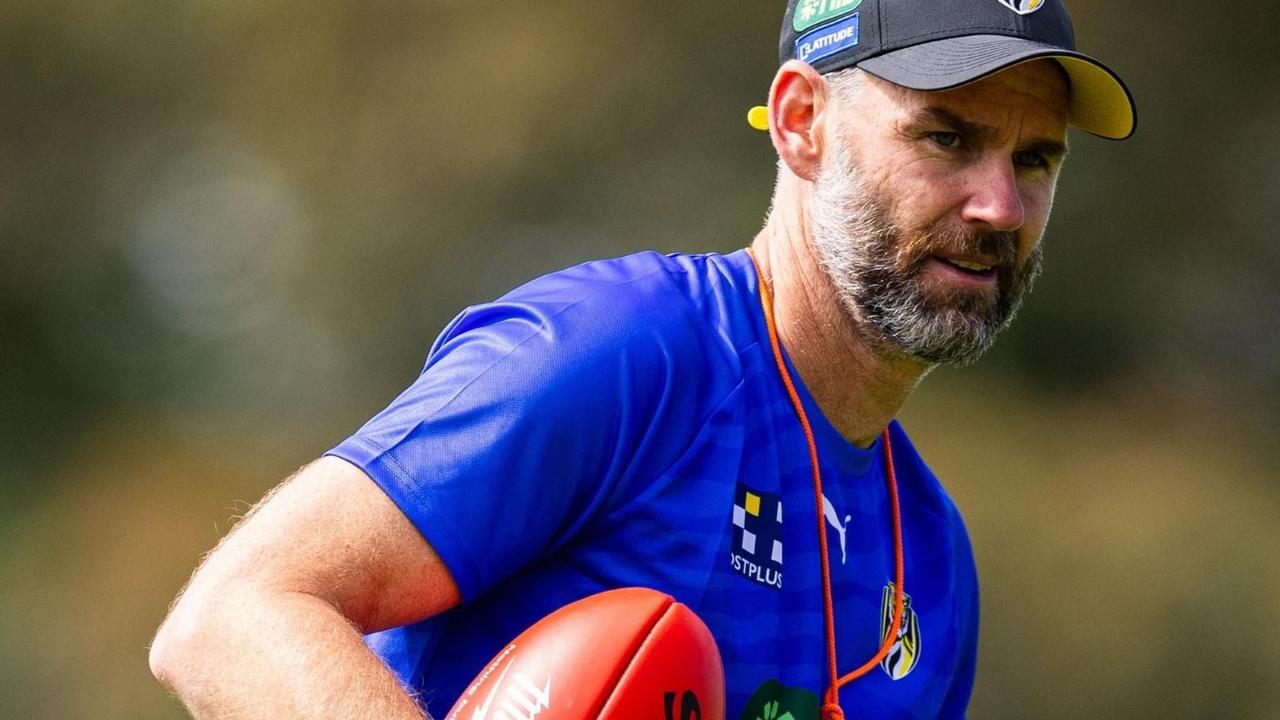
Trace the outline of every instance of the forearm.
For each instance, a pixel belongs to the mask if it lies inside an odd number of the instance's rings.
[[[158,678],[176,692],[195,718],[242,719],[261,718],[374,718],[420,720],[425,716],[387,668],[365,647],[360,634],[334,607],[319,598],[299,593],[273,592],[247,585],[221,589],[202,598],[184,597],[158,632],[152,651],[152,667]]]

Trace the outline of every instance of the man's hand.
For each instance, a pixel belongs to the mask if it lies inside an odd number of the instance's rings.
[[[446,568],[409,520],[362,471],[340,459],[323,457],[271,492],[207,558],[179,597],[158,632],[149,654],[153,674],[178,694],[196,718],[319,718],[323,717],[422,718],[422,711],[387,669],[364,645],[361,634],[418,621],[454,606],[459,600],[458,590]]]

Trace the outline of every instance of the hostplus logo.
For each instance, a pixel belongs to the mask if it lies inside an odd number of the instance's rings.
[[[734,570],[744,577],[759,584],[777,589],[782,589],[782,504],[778,495],[753,490],[739,482],[736,487],[732,518],[733,543],[730,560]]]

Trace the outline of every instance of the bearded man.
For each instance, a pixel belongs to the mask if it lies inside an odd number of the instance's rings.
[[[974,361],[1009,322],[1040,269],[1040,244],[1066,148],[1067,124],[1118,140],[1134,130],[1133,102],[1112,71],[1075,51],[1070,24],[1060,0],[791,0],[784,19],[780,60],[766,108],[751,112],[752,124],[768,130],[780,160],[773,209],[749,249],[725,255],[644,254],[592,262],[535,280],[496,301],[466,310],[440,335],[418,380],[362,429],[274,491],[206,560],[158,633],[150,658],[157,676],[176,689],[196,717],[417,717],[447,709],[489,658],[516,634],[553,609],[600,590],[625,586],[657,587],[695,610],[712,630],[724,659],[728,718],[793,717],[950,718],[963,717],[974,679],[978,626],[977,578],[969,542],[958,512],[893,417],[918,382],[937,364]]]

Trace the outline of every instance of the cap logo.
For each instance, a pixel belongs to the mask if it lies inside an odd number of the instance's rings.
[[[997,0],[1002,4],[1020,15],[1026,15],[1036,11],[1044,6],[1046,0]]]
[[[801,0],[797,3],[792,21],[793,27],[796,32],[801,32],[809,28],[852,11],[861,4],[862,0]]]
[[[810,31],[796,40],[794,58],[810,64],[857,46],[859,42],[859,14],[855,13],[847,18]]]

